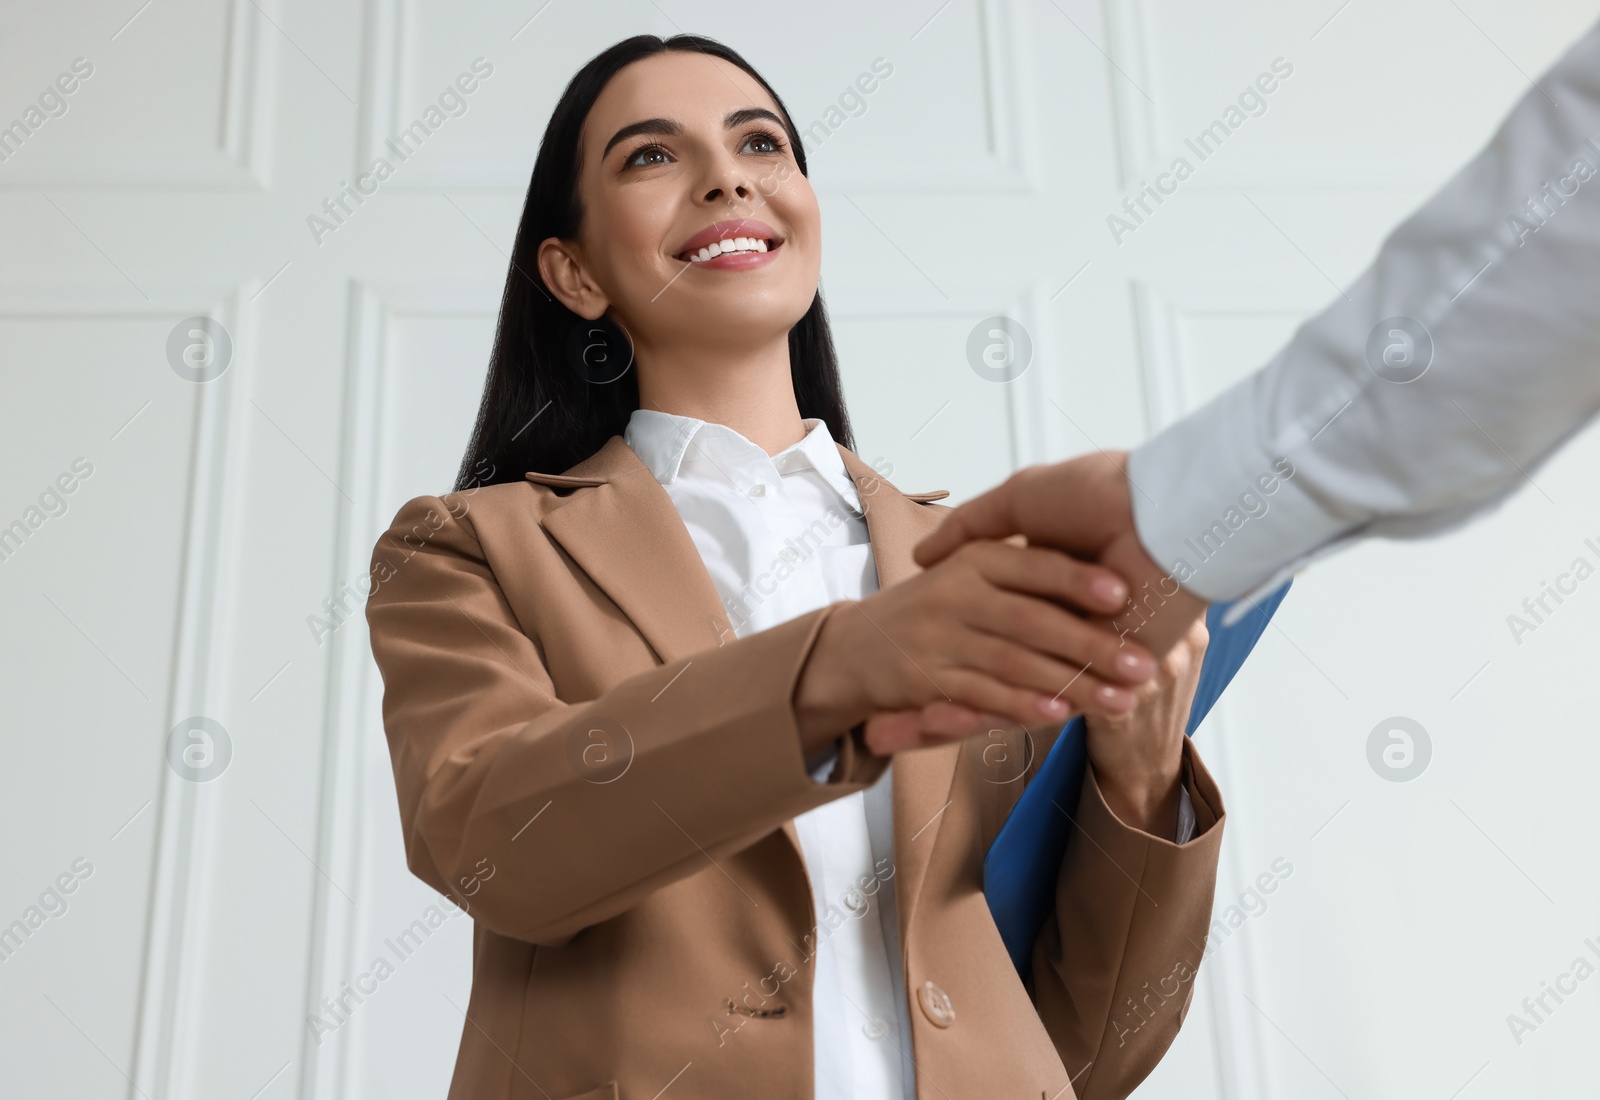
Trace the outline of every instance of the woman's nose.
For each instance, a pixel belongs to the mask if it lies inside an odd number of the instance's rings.
[[[749,201],[753,199],[754,189],[742,175],[728,174],[726,182],[712,188],[705,193],[704,200],[709,203],[724,199],[728,201],[742,200]]]
[[[735,157],[725,153],[718,156],[708,170],[708,186],[703,195],[703,201],[709,203],[718,201],[735,202],[749,202],[754,200],[756,190],[745,165]]]

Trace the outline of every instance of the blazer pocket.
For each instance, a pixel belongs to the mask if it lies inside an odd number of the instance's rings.
[[[613,1079],[596,1087],[580,1093],[558,1098],[558,1100],[618,1100],[617,1082]]]

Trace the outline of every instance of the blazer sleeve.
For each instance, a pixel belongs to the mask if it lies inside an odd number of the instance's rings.
[[[382,714],[396,784],[408,866],[419,878],[468,907],[476,920],[498,934],[542,944],[562,945],[580,930],[626,911],[652,892],[749,846],[800,813],[869,786],[881,776],[889,760],[867,750],[860,727],[840,739],[838,760],[826,784],[807,775],[791,696],[831,604],[764,631],[637,673],[593,700],[559,699],[542,654],[546,643],[523,632],[489,566],[465,510],[457,517],[446,496],[417,496],[402,507],[372,553],[373,588],[366,605],[372,650],[383,680]],[[590,731],[604,729],[623,750],[621,775],[589,766]],[[387,564],[401,549],[410,555],[398,566]],[[418,546],[417,530],[432,532]]]
[[[1179,845],[1122,823],[1108,807],[1089,765],[1057,883],[1056,904],[1034,944],[1031,971],[1035,1005],[1066,1066],[1079,1100],[1121,1100],[1146,1078],[1173,1041],[1188,1010],[1210,923],[1225,811],[1217,786],[1187,737],[1181,778],[1193,804],[1197,828],[1191,841]]]

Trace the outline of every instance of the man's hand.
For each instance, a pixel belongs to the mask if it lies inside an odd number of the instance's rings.
[[[942,523],[913,549],[914,559],[926,569],[975,538],[1001,539],[1021,533],[1031,545],[1051,547],[1110,568],[1128,581],[1130,595],[1126,608],[1113,619],[1091,619],[1122,641],[1134,641],[1158,658],[1170,651],[1204,612],[1207,602],[1187,591],[1145,552],[1136,532],[1124,451],[1109,451],[1057,463],[1023,468],[993,489],[955,508]],[[881,712],[868,720],[866,730],[869,746],[900,746],[916,743],[921,735],[964,736],[987,726],[993,717],[941,700],[916,711]]]
[[[1113,451],[1020,470],[995,488],[955,508],[934,531],[914,548],[914,559],[926,569],[974,538],[1003,538],[1021,533],[1030,545],[1050,547],[1111,568],[1129,583],[1130,596],[1127,608],[1115,618],[1118,637],[1136,640],[1155,656],[1162,656],[1186,634],[1190,624],[1205,611],[1206,601],[1188,592],[1149,556],[1138,539],[1126,469],[1126,452]]]
[[[1126,452],[1101,452],[1050,465],[1034,465],[1017,471],[999,485],[952,510],[942,523],[913,549],[916,562],[926,568],[974,538],[1002,538],[1021,532],[1030,544],[1047,545],[1092,561],[1117,538],[1134,531],[1134,518],[1126,474]]]

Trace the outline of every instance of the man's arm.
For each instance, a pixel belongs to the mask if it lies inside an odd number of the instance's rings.
[[[1392,232],[1347,297],[1306,323],[1268,365],[1132,452],[1128,467],[1136,529],[1146,550],[1191,591],[1210,600],[1265,595],[1303,563],[1364,536],[1417,537],[1441,533],[1500,503],[1600,409],[1600,29],[1586,32],[1517,104],[1486,147],[1434,196]],[[1203,560],[1194,549],[1230,509],[1241,512],[1241,494],[1252,494],[1270,507],[1228,534],[1214,556]],[[1255,484],[1282,460],[1270,498]]]
[[[1112,567],[1131,583],[1140,645],[1164,655],[1211,600],[1264,596],[1302,565],[1364,536],[1420,537],[1442,533],[1499,504],[1600,411],[1600,48],[1599,23],[1580,38],[1514,107],[1485,148],[1385,240],[1375,260],[1343,299],[1300,327],[1287,346],[1262,369],[1128,454],[1109,452],[1019,471],[1000,485],[956,509],[913,553],[928,568],[971,538],[1024,537]],[[923,731],[959,734],[982,722],[969,709],[934,703],[919,715]],[[901,713],[874,716],[867,729],[882,738],[914,717]]]
[[[1392,232],[1347,297],[1304,324],[1271,363],[1126,456],[1112,452],[1021,470],[996,488],[958,507],[914,552],[927,567],[970,538],[1023,536],[1118,568],[1134,583],[1177,580],[1187,597],[1180,618],[1197,616],[1204,601],[1264,594],[1307,561],[1361,536],[1416,537],[1443,532],[1501,501],[1600,409],[1600,36],[1597,23],[1549,70],[1512,110],[1487,146],[1433,197]],[[1138,639],[1158,654],[1183,633],[1176,624]],[[1265,501],[1265,513],[1236,522]]]

